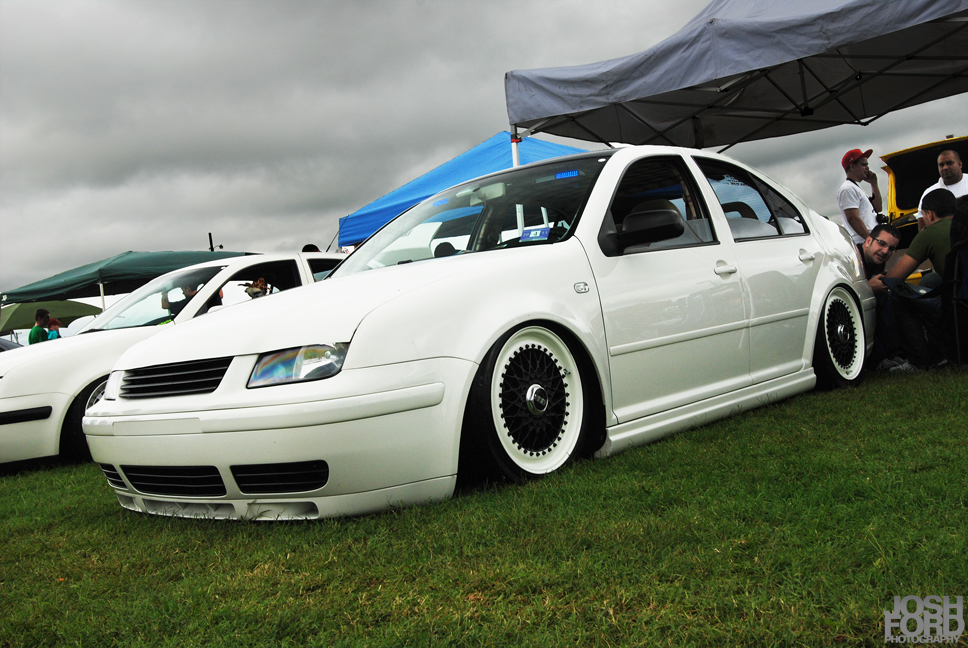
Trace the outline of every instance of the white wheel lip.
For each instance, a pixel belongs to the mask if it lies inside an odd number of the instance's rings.
[[[850,293],[842,287],[836,287],[825,299],[821,323],[823,334],[823,339],[828,356],[833,368],[841,378],[850,381],[856,379],[862,371],[865,357],[865,335],[860,310]],[[850,364],[846,367],[841,366],[837,361],[831,348],[827,328],[827,317],[830,308],[836,301],[844,304],[853,323],[854,335],[854,355]]]
[[[494,427],[501,445],[507,455],[516,466],[532,474],[538,475],[551,473],[565,464],[572,455],[579,440],[584,413],[583,386],[581,382],[577,361],[565,342],[550,330],[539,326],[528,326],[517,331],[504,343],[496,359],[489,392],[490,407]],[[509,438],[500,407],[502,373],[508,361],[525,343],[537,343],[544,347],[557,361],[562,370],[562,378],[569,395],[568,413],[558,446],[541,456],[533,456],[523,451]]]

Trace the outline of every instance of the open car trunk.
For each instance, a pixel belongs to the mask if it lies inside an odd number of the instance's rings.
[[[918,230],[916,221],[920,198],[925,189],[938,181],[937,158],[942,151],[951,149],[957,152],[963,160],[968,159],[968,135],[934,142],[880,156],[889,179],[886,209],[891,223],[900,229],[901,235],[900,249],[907,249]]]

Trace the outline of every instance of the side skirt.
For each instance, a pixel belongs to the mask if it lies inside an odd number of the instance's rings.
[[[611,456],[633,447],[650,443],[676,432],[701,426],[720,419],[773,403],[812,389],[816,383],[816,377],[812,368],[807,368],[799,372],[754,385],[705,400],[617,425],[607,429],[607,438],[604,444],[595,454],[596,458]]]

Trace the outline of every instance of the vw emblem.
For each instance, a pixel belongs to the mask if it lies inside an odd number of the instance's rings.
[[[526,395],[526,401],[528,410],[533,416],[538,417],[544,414],[548,406],[548,398],[545,389],[541,386],[537,384],[533,384],[528,389]]]

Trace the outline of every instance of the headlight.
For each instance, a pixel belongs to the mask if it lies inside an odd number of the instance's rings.
[[[333,376],[341,370],[348,347],[348,343],[339,343],[332,345],[315,345],[289,349],[267,353],[260,356],[247,383],[247,388],[255,388],[297,382],[317,380]]]
[[[118,397],[123,375],[123,371],[112,371],[106,384],[103,399],[106,400],[116,400]]]

